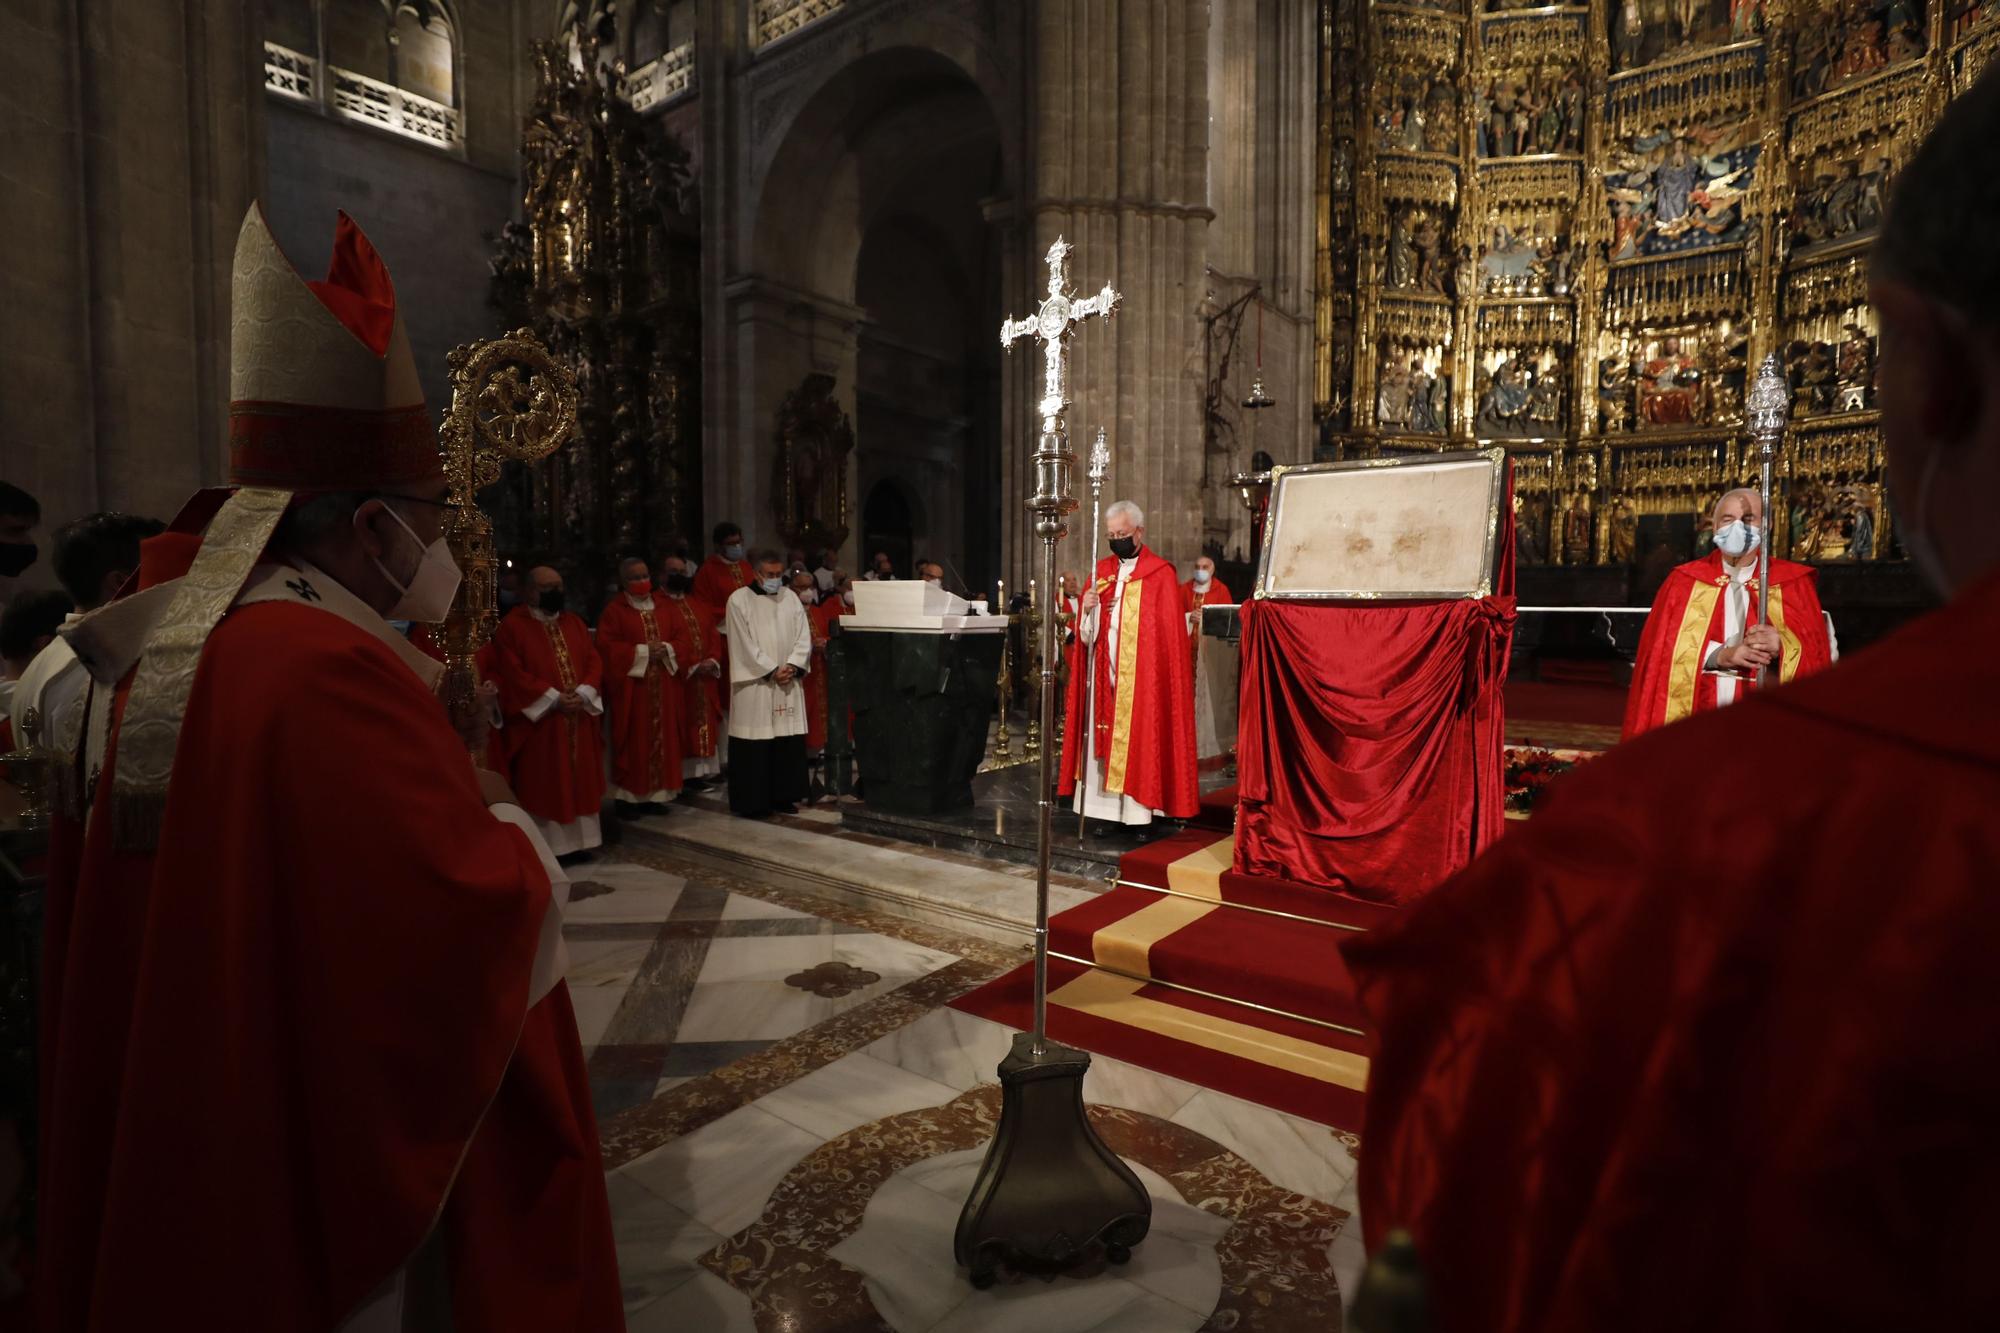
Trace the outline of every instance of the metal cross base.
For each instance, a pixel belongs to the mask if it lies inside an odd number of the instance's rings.
[[[1051,1278],[1101,1253],[1111,1264],[1123,1264],[1149,1232],[1152,1211],[1150,1196],[1133,1171],[1097,1137],[1086,1116],[1082,1083],[1090,1062],[1089,1054],[1044,1039],[1042,1054],[1036,1055],[1034,1034],[1016,1033],[1010,1055],[998,1066],[1003,1099],[999,1126],[956,1228],[953,1253],[976,1289],[991,1287],[1001,1267]]]

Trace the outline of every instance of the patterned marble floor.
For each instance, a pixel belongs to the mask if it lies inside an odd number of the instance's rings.
[[[1324,1127],[1114,1060],[1095,1059],[1084,1088],[1099,1133],[1140,1171],[1155,1199],[1155,1229],[1127,1269],[974,1291],[951,1260],[951,1227],[998,1111],[994,1071],[1012,1039],[1007,1028],[943,1007],[952,998],[1017,964],[1025,951],[707,870],[665,854],[627,848],[571,872],[578,883],[567,922],[572,987],[599,1113],[630,1326],[637,1333],[659,1330],[893,1330],[897,1333],[1204,1329],[1333,1330],[1361,1267],[1351,1145]],[[923,852],[911,851],[911,874],[923,874]]]

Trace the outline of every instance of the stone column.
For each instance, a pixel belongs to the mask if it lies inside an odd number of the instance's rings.
[[[261,10],[255,5],[219,6],[188,0],[114,6],[103,0],[25,0],[0,16],[0,112],[17,131],[0,183],[0,223],[19,262],[8,266],[0,324],[0,412],[9,437],[6,477],[40,497],[48,529],[89,511],[114,507],[169,518],[193,489],[220,480],[226,455],[229,281],[235,237],[262,175],[263,125]]]

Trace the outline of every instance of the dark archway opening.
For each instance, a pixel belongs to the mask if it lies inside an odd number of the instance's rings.
[[[914,557],[915,517],[908,497],[896,482],[886,479],[875,483],[867,493],[862,515],[862,535],[857,562],[862,572],[872,569],[875,552],[887,552],[898,577],[910,577]]]

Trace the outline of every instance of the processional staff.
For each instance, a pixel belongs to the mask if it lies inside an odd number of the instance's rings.
[[[1045,740],[1038,758],[1038,840],[1034,976],[1034,1033],[1017,1033],[1008,1056],[998,1068],[1003,1098],[999,1124],[954,1234],[954,1253],[976,1287],[990,1286],[1002,1261],[1027,1271],[1048,1272],[1074,1265],[1101,1247],[1110,1263],[1124,1263],[1150,1227],[1151,1199],[1133,1171],[1097,1137],[1084,1112],[1082,1083],[1091,1057],[1047,1039],[1048,909],[1052,832],[1055,690],[1059,596],[1055,549],[1077,504],[1072,489],[1074,458],[1066,448],[1066,340],[1081,319],[1114,313],[1121,298],[1107,283],[1094,297],[1076,302],[1068,290],[1068,245],[1059,237],[1048,252],[1048,292],[1035,317],[1002,322],[1002,348],[1032,334],[1043,343],[1045,370],[1041,434],[1033,457],[1035,489],[1028,503],[1042,547],[1039,587],[1046,598],[1038,627],[1041,644],[1039,715]]]
[[[1090,484],[1092,505],[1091,541],[1087,550],[1085,568],[1087,575],[1092,571],[1097,552],[1101,526],[1101,495],[1110,460],[1105,428],[1099,425],[1089,459],[1087,475]],[[1094,743],[1094,697],[1097,672],[1089,666],[1089,653],[1084,653],[1085,689],[1084,742],[1079,753],[1086,759],[1092,754]],[[1085,796],[1078,801],[1078,835],[1081,842],[1087,830],[1088,789],[1084,788]],[[1097,637],[1103,638],[1102,614]],[[1087,770],[1079,780],[1080,784],[1089,779]]]
[[[449,714],[465,733],[479,706],[475,655],[492,637],[496,624],[496,563],[491,522],[477,505],[477,491],[499,480],[504,460],[531,462],[546,458],[574,436],[577,422],[577,393],[572,378],[531,331],[523,328],[499,338],[459,346],[449,354],[453,401],[439,432],[451,503],[445,523],[445,537],[463,578],[442,629],[446,672],[439,691]]]
[[[1774,526],[1773,499],[1775,456],[1787,424],[1790,402],[1786,376],[1778,354],[1772,352],[1762,362],[1745,402],[1751,435],[1760,455],[1760,492],[1762,528],[1758,554],[1757,582],[1759,609],[1758,625],[1767,627],[1770,623],[1770,591],[1769,582]],[[1759,689],[1768,684],[1770,665],[1759,668],[1756,679]]]

